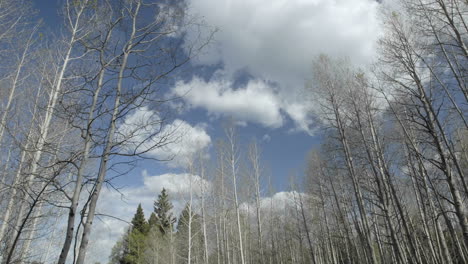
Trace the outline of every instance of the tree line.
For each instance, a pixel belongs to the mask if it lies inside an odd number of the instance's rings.
[[[112,249],[110,259],[110,263],[122,264],[145,263],[165,263],[169,262],[176,263],[198,263],[203,257],[202,249],[203,241],[203,237],[200,232],[200,216],[191,210],[191,206],[188,202],[180,214],[178,220],[172,216],[171,210],[173,206],[170,200],[167,191],[163,188],[157,199],[154,203],[154,209],[147,221],[140,203],[138,206],[136,212],[126,233],[116,243]]]

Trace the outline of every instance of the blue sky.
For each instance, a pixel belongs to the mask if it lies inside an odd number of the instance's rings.
[[[239,136],[242,146],[248,144],[252,139],[256,139],[260,144],[262,151],[264,161],[266,166],[271,173],[272,179],[275,189],[280,191],[288,189],[288,176],[292,171],[302,173],[306,154],[315,146],[319,143],[321,130],[316,131],[312,137],[307,131],[292,131],[297,129],[292,121],[289,117],[285,115],[284,126],[271,128],[263,126],[257,122],[248,122],[238,127]],[[229,113],[211,113],[202,107],[198,107],[180,114],[177,117],[192,124],[203,123],[207,123],[207,130],[213,141],[224,136],[222,127],[222,123],[231,116]],[[59,14],[61,6],[61,0],[34,0],[35,7],[39,12],[39,17],[44,18],[45,26],[44,30],[49,30],[56,31],[64,19]],[[162,173],[174,171],[163,164],[152,161],[144,161],[135,169],[130,177],[122,177],[119,181],[122,185],[131,186],[141,184],[141,179],[138,177],[144,169],[155,175]],[[210,78],[216,71],[223,70],[223,64],[213,67],[207,67],[204,65],[194,65],[190,75],[206,78]],[[233,76],[230,81],[235,82],[234,86],[239,86],[253,79],[249,72],[244,69],[239,69]],[[304,80],[298,80],[298,85],[303,85]],[[233,116],[241,122],[246,121]]]
[[[218,29],[211,44],[189,66],[186,75],[177,77],[175,82],[168,87],[168,93],[179,95],[190,92],[179,102],[185,110],[175,117],[190,125],[196,133],[209,136],[210,141],[206,146],[213,152],[215,140],[223,137],[222,123],[228,118],[232,117],[243,125],[238,126],[239,136],[243,149],[255,137],[260,144],[264,164],[271,175],[275,191],[288,191],[288,175],[293,172],[300,174],[304,171],[306,155],[310,150],[319,145],[324,132],[316,121],[319,117],[314,112],[318,107],[312,104],[304,91],[304,86],[312,70],[311,63],[315,56],[324,53],[334,56],[347,56],[357,65],[367,66],[375,53],[375,42],[382,30],[377,19],[379,4],[371,0],[236,0],[188,0],[189,13],[202,17],[208,26]],[[108,207],[109,213],[118,213],[119,217],[130,219],[137,203],[141,201],[146,211],[151,210],[151,202],[157,194],[149,191],[159,189],[148,184],[162,184],[171,174],[176,178],[182,169],[151,161],[141,162],[129,175],[120,178],[116,183],[128,187],[127,196],[137,193],[136,197],[128,197],[125,203],[117,201],[115,194],[105,192],[101,200],[102,207]],[[63,20],[58,16],[61,0],[32,0],[45,22],[45,30],[57,31]],[[120,225],[104,237],[99,237],[96,248],[108,252],[124,226]],[[118,223],[103,219],[104,226],[95,228],[108,228]],[[186,37],[188,42],[195,33],[188,31]],[[166,178],[156,178],[164,173]],[[105,262],[107,255],[100,260]]]

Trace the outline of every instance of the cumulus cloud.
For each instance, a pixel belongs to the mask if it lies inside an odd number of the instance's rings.
[[[273,0],[240,0],[236,1],[224,0],[213,1],[209,0],[189,0],[190,12],[202,16],[208,24],[218,27],[219,31],[215,36],[215,48],[210,49],[202,56],[197,59],[203,64],[223,62],[227,69],[243,69],[247,67],[250,72],[268,79],[288,78],[295,78],[294,73],[308,73],[310,61],[318,53],[326,53],[331,55],[348,56],[355,61],[367,63],[374,54],[374,45],[380,31],[378,18],[378,3],[373,0]]]
[[[316,199],[315,197],[309,194],[297,192],[298,191],[285,191],[281,192],[278,192],[269,197],[261,197],[260,202],[260,209],[262,213],[267,215],[271,218],[273,216],[284,221],[288,221],[292,216],[297,210],[301,210],[300,199],[305,203],[309,204],[309,202]],[[255,202],[251,201],[252,202],[245,202],[240,205],[240,209],[252,218],[250,219],[255,221],[254,219],[256,215],[256,206]],[[250,212],[250,214],[246,213]]]
[[[173,193],[185,197],[192,191],[194,195],[200,195],[202,191],[202,184],[205,191],[209,191],[211,187],[211,183],[205,180],[201,179],[201,176],[193,175],[188,173],[178,174],[169,173],[157,176],[149,176],[144,170],[143,175],[144,186],[147,186],[148,190],[154,193],[160,193],[163,188],[167,189],[169,193]]]
[[[151,151],[150,154],[159,159],[170,159],[167,164],[171,167],[186,167],[196,155],[211,144],[211,138],[207,133],[203,124],[192,126],[185,121],[176,119],[173,123],[163,128],[163,135],[168,134],[174,134],[175,140],[170,143]]]
[[[247,86],[237,90],[230,88],[233,81],[221,81],[217,79],[206,82],[196,79],[180,88],[204,86],[199,92],[208,92],[208,98],[203,98],[204,94],[187,96],[189,103],[206,108],[210,113],[235,114],[237,109],[243,110],[236,116],[251,122],[256,122],[269,127],[279,127],[285,123],[280,110],[294,122],[296,129],[311,133],[312,118],[307,114],[310,109],[309,103],[301,93],[305,80],[310,76],[312,59],[323,52],[332,56],[348,57],[355,63],[362,65],[369,63],[375,54],[375,45],[381,31],[378,16],[379,3],[373,0],[247,0],[232,1],[228,0],[188,0],[191,13],[203,17],[209,25],[219,28],[214,41],[195,61],[202,65],[222,65],[226,80],[234,80],[236,72],[245,71],[251,75],[253,80]],[[254,97],[244,101],[244,105],[234,103],[230,104],[231,98],[235,101],[248,96],[249,92],[261,101],[253,103]],[[195,38],[200,33],[188,31],[187,38]],[[267,84],[275,83],[275,90]]]
[[[165,124],[155,112],[146,107],[142,107],[137,109],[132,113],[128,115],[124,121],[118,126],[116,140],[123,142],[122,147],[124,151],[129,152],[143,153],[148,156],[161,160],[166,160],[169,167],[185,167],[199,152],[208,147],[211,143],[211,138],[207,133],[203,124],[193,126],[183,120],[177,119],[169,124]]]
[[[249,81],[244,87],[234,89],[232,81],[221,79],[213,80],[208,82],[196,77],[189,82],[178,81],[172,91],[179,96],[184,96],[184,100],[192,107],[200,107],[205,109],[211,114],[232,116],[240,120],[253,122],[261,124],[267,127],[280,127],[283,123],[283,118],[280,112],[281,104],[274,91],[265,82],[258,80]]]
[[[284,105],[284,110],[288,115],[295,123],[295,127],[291,131],[295,132],[296,131],[304,131],[311,135],[314,133],[314,124],[313,119],[311,115],[311,111],[313,110],[313,106],[305,98],[304,98],[293,101],[286,99]]]
[[[292,96],[283,96],[281,91],[273,87],[265,81],[257,80],[251,80],[244,86],[235,88],[233,82],[229,80],[217,77],[208,81],[195,77],[190,81],[186,82],[182,81],[177,82],[172,91],[175,95],[183,97],[188,106],[194,108],[202,108],[207,110],[209,114],[215,117],[222,116],[233,116],[241,125],[246,125],[246,121],[259,124],[269,128],[277,128],[283,126],[286,114],[293,121],[297,130],[305,131],[312,135],[313,131],[312,127],[313,121],[310,114],[311,106],[303,97],[292,100]]]
[[[262,211],[270,211],[274,213],[282,213],[287,208],[293,208],[298,205],[299,193],[295,191],[284,191],[282,192],[278,192],[270,197],[261,197],[260,202],[260,207]],[[255,203],[242,203],[240,207],[243,211],[251,210],[255,210]],[[305,194],[299,194],[304,196]]]

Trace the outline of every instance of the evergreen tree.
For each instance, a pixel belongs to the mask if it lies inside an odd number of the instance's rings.
[[[188,232],[188,227],[190,219],[190,214],[192,214],[191,225],[193,231],[193,227],[197,225],[199,225],[199,217],[196,213],[194,215],[193,208],[191,212],[189,203],[188,202],[182,211],[179,217],[177,225],[177,233],[179,234],[183,233]]]
[[[201,230],[201,220],[199,215],[194,213],[190,208],[190,205],[187,203],[180,215],[178,221],[176,238],[177,236],[177,250],[179,258],[178,263],[187,263],[189,246],[188,244],[189,236],[189,225],[190,223],[191,245],[190,244],[191,251],[191,263],[197,263],[197,260],[202,260],[203,237],[200,232]]]
[[[148,223],[146,222],[143,210],[141,206],[141,204],[139,204],[135,215],[134,216],[131,222],[132,224],[132,230],[137,230],[141,233],[143,234],[147,234],[149,227],[148,228]]]
[[[124,259],[123,263],[128,264],[142,264],[143,262],[144,256],[146,249],[146,237],[144,234],[137,230],[132,230],[129,235],[128,238],[128,247],[127,249],[128,253],[124,256],[123,261]]]
[[[149,226],[145,218],[143,210],[140,203],[137,208],[136,212],[131,222],[132,226],[129,230],[123,237],[122,240],[117,243],[112,250],[111,256],[110,263],[115,264],[138,264],[142,263],[146,247],[146,235],[148,234]]]
[[[149,229],[151,229],[156,226],[157,226],[158,221],[157,218],[156,214],[153,211],[150,216],[148,221]]]
[[[125,261],[125,257],[128,253],[128,241],[129,231],[126,231],[123,235],[116,243],[113,247],[110,255],[108,264],[129,264]]]
[[[163,188],[161,193],[158,197],[157,201],[154,202],[154,211],[156,215],[157,219],[157,224],[162,234],[164,235],[170,232],[172,232],[174,223],[175,223],[176,219],[172,214],[170,211],[173,207],[172,203],[170,202],[169,197],[165,188]]]

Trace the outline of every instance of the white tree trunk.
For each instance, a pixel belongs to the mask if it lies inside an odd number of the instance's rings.
[[[229,128],[227,128],[227,132],[229,147],[230,147],[229,151],[229,158],[232,180],[233,180],[234,196],[235,209],[236,213],[237,230],[239,242],[240,258],[241,264],[245,264],[245,263],[242,234],[241,220],[238,195],[237,186],[237,176],[238,178],[237,172],[238,168],[237,167],[237,160],[238,160],[236,147],[235,136],[235,131],[234,124],[231,124]]]
[[[88,208],[88,213],[85,222],[77,259],[75,264],[84,264],[92,226],[95,214],[97,202],[104,182],[107,171],[107,164],[110,157],[110,152],[113,146],[117,120],[120,107],[120,102],[123,83],[125,77],[124,73],[126,69],[130,53],[133,46],[132,40],[133,41],[137,30],[136,25],[137,15],[139,12],[141,6],[141,2],[139,0],[136,5],[135,13],[133,17],[132,31],[129,37],[129,41],[125,46],[123,50],[122,64],[121,64],[118,76],[118,80],[115,99],[113,105],[113,113],[110,122],[106,139],[106,144],[102,153],[99,167],[99,171],[94,190],[93,190]]]

